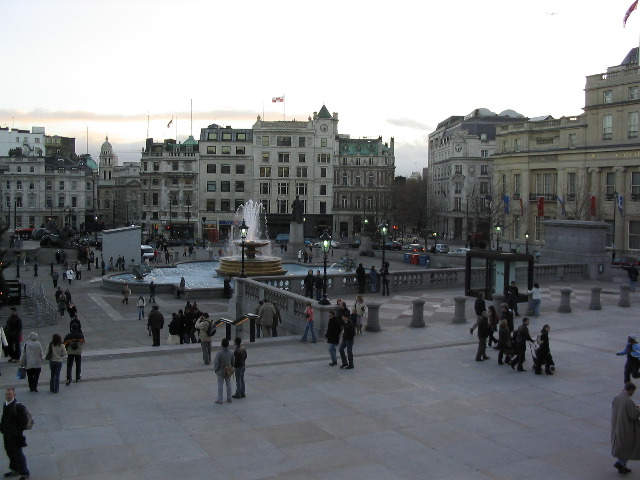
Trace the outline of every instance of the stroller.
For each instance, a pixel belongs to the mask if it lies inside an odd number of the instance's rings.
[[[549,364],[549,369],[551,372],[555,372],[555,364],[551,353],[549,352],[547,355],[548,359],[542,358],[538,358],[539,356],[538,352],[539,346],[536,342],[529,342],[529,346],[531,354],[533,361],[534,367],[542,366],[540,363],[544,362]]]

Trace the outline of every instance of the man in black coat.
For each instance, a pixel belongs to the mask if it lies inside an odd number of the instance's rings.
[[[15,307],[10,307],[10,315],[6,323],[4,330],[8,344],[7,349],[7,353],[10,358],[9,362],[18,363],[20,356],[20,340],[22,332],[22,323],[21,318],[17,315],[17,311]]]
[[[365,293],[366,279],[366,272],[362,264],[358,264],[360,265],[356,268],[356,274],[359,292],[361,294]]]
[[[342,314],[343,330],[342,341],[339,348],[342,364],[340,368],[349,369],[354,369],[353,354],[353,346],[356,333],[356,327],[350,319],[348,311]],[[345,357],[345,348],[348,351]]]
[[[163,315],[159,311],[159,307],[156,305],[154,305],[148,317],[148,326],[150,327],[152,336],[153,342],[152,346],[160,346],[160,331],[164,325],[164,319]]]
[[[482,315],[479,321],[477,326],[478,330],[477,334],[478,338],[478,347],[475,361],[481,361],[490,359],[486,354],[487,339],[491,333],[491,328],[489,324],[488,316]]]
[[[529,317],[524,317],[521,326],[517,329],[516,333],[515,346],[516,347],[517,357],[510,362],[510,366],[515,369],[516,362],[518,366],[517,371],[526,371],[522,366],[525,359],[526,349],[526,342],[528,341],[533,342],[528,329],[529,321]]]
[[[486,311],[485,294],[484,292],[480,292],[474,304],[474,308],[476,316],[476,321],[469,330],[471,335],[477,326],[478,327],[479,323],[483,317],[483,312]]]
[[[4,477],[20,476],[20,480],[28,479],[30,474],[27,465],[26,459],[22,450],[27,444],[23,433],[27,424],[28,419],[25,407],[15,399],[15,390],[12,386],[5,390],[5,403],[3,407],[2,417],[0,421],[0,431],[3,435],[4,445],[9,461],[9,467],[11,471],[4,474]]]
[[[315,281],[312,270],[309,270],[308,273],[304,279],[305,292],[305,296],[309,298],[313,298],[313,289]]]

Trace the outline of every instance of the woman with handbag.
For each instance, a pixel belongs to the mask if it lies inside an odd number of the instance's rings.
[[[42,361],[44,357],[44,350],[41,343],[38,339],[38,334],[34,332],[31,332],[28,337],[27,342],[24,344],[19,363],[21,367],[25,368],[28,381],[29,389],[32,392],[38,392],[38,383],[41,372]]]
[[[51,341],[48,346],[46,358],[49,362],[51,374],[50,383],[50,391],[57,394],[59,390],[59,384],[60,374],[64,358],[67,356],[66,348],[62,343],[62,337],[58,334],[54,334]]]

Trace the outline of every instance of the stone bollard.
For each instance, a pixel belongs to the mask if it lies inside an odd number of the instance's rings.
[[[602,308],[600,297],[601,291],[602,289],[599,287],[591,287],[591,298],[590,303],[588,308],[591,310],[601,310]]]
[[[424,313],[424,308],[425,300],[419,299],[415,299],[412,301],[413,305],[413,313],[411,322],[409,326],[416,328],[425,328]]]
[[[494,295],[493,293],[493,305],[496,310],[496,312],[501,312],[501,304],[505,302],[505,296],[502,294],[495,293]]]
[[[452,321],[455,324],[466,323],[467,321],[465,314],[465,307],[467,298],[463,296],[454,297],[455,304],[455,308],[454,315]]]
[[[570,288],[565,288],[560,290],[561,294],[560,305],[558,311],[561,313],[570,313],[571,311],[570,298],[572,291]]]
[[[379,309],[382,303],[376,302],[368,302],[367,304],[368,314],[367,319],[367,323],[365,327],[365,331],[372,332],[378,332],[382,330],[379,324]]]
[[[623,307],[631,307],[629,294],[630,290],[630,286],[628,285],[619,285],[620,293],[620,300],[619,298],[618,306]]]
[[[527,305],[527,309],[525,315],[525,316],[529,317],[533,317],[535,314],[532,303],[532,294],[528,293]]]

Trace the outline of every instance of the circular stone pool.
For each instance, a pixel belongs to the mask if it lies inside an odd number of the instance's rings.
[[[216,270],[220,266],[219,262],[189,262],[177,264],[175,267],[169,267],[153,268],[150,273],[140,280],[136,279],[134,275],[130,273],[116,274],[105,277],[111,282],[123,283],[127,282],[133,285],[148,285],[152,281],[159,285],[168,284],[166,285],[179,284],[182,277],[184,277],[187,289],[212,288],[222,288],[224,277],[217,277]],[[309,269],[313,270],[315,275],[316,270],[323,272],[322,267],[313,266],[293,263],[294,264],[283,264],[283,269],[287,271],[287,276],[298,275],[305,275]],[[327,268],[327,273],[337,273],[345,270],[342,266],[335,265]]]

